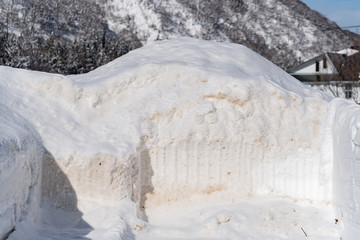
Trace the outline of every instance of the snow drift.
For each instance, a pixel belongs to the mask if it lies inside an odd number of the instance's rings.
[[[41,138],[44,150],[26,152],[19,161],[22,165],[27,161],[42,162],[42,184],[34,180],[29,184],[26,177],[19,178],[15,191],[25,192],[32,187],[41,188],[41,193],[32,204],[39,207],[38,213],[47,206],[68,211],[88,213],[103,206],[117,206],[124,198],[136,204],[137,216],[146,220],[151,209],[174,202],[191,199],[201,195],[215,196],[217,202],[249,200],[257,196],[276,197],[320,203],[336,203],[345,214],[344,220],[357,223],[356,206],[358,196],[353,188],[340,190],[354,195],[348,198],[337,198],[340,188],[337,183],[351,184],[344,179],[357,154],[355,141],[350,140],[346,130],[352,133],[353,123],[346,120],[359,110],[355,105],[345,113],[340,110],[344,107],[331,104],[332,98],[319,91],[308,88],[260,56],[241,45],[209,42],[189,39],[180,39],[153,43],[134,51],[90,73],[76,76],[64,76],[0,67],[0,103],[26,121],[25,128],[32,127]],[[135,208],[130,207],[128,213],[122,208],[115,234],[106,238],[132,239],[132,231],[145,228],[142,221],[130,214]],[[85,228],[90,237],[101,239],[101,231],[96,231],[95,217],[89,217]],[[19,223],[16,218],[1,214],[0,222],[9,222],[8,227],[0,233],[4,235]],[[12,164],[14,154],[6,150],[1,150],[1,164]],[[8,208],[19,202],[25,206],[25,198],[13,195],[6,199]],[[27,224],[21,223],[10,237],[20,239],[22,229]],[[31,179],[38,179],[41,174],[41,167],[31,170]],[[348,167],[344,169],[333,168],[333,163]],[[343,118],[339,128],[337,118],[340,114]],[[343,151],[350,155],[342,160]],[[27,138],[20,134],[18,138],[22,141]],[[1,126],[8,126],[7,122],[1,122]],[[348,140],[347,144],[343,144],[343,138]],[[13,181],[5,178],[3,182]]]

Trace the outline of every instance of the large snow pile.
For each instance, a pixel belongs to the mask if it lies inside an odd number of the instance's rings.
[[[251,231],[254,239],[279,239],[285,236],[302,237],[307,234],[298,222],[312,230],[314,237],[327,239],[339,237],[338,229],[331,225],[336,217],[342,222],[342,216],[327,217],[331,210],[326,204],[336,203],[345,215],[345,221],[357,221],[356,210],[357,196],[354,188],[341,190],[355,195],[344,199],[332,197],[341,188],[332,181],[333,175],[347,186],[354,186],[342,179],[349,167],[341,170],[333,169],[333,160],[343,166],[351,166],[357,153],[356,142],[349,139],[346,130],[352,133],[353,123],[346,122],[347,116],[359,110],[354,106],[346,113],[337,113],[341,107],[331,103],[331,97],[305,86],[260,56],[240,45],[189,39],[180,39],[153,43],[134,51],[90,73],[76,76],[64,76],[0,67],[0,101],[6,114],[13,112],[18,119],[26,119],[20,127],[1,121],[1,126],[19,129],[19,135],[9,138],[13,147],[16,141],[29,141],[34,144],[40,143],[22,133],[23,129],[33,129],[43,145],[34,151],[34,146],[19,150],[19,164],[28,165],[42,163],[42,167],[33,167],[28,175],[17,172],[13,173],[14,180],[1,177],[3,186],[15,182],[11,191],[19,191],[26,195],[29,189],[41,188],[41,193],[30,203],[22,196],[10,194],[5,201],[7,209],[18,204],[16,215],[25,217],[23,221],[0,213],[0,225],[4,222],[8,227],[0,233],[4,235],[15,226],[15,230],[9,239],[23,239],[30,236],[37,239],[59,238],[78,239],[85,236],[97,239],[133,239],[137,236],[146,239],[168,239],[173,233],[147,223],[158,223],[170,209],[186,209],[194,205],[213,204],[219,208],[234,209],[238,213],[227,230],[215,228],[213,224],[228,223],[232,217],[222,213],[211,213],[212,206],[201,210],[207,216],[216,214],[215,223],[193,222],[206,228],[187,235],[177,235],[186,238],[221,236],[237,229],[232,239],[244,238],[247,228],[237,228],[245,215],[263,216],[271,222],[273,209],[268,213],[265,206],[294,212],[278,217],[282,219],[288,217],[297,223],[279,230],[275,223]],[[260,203],[261,208],[240,203],[260,198],[300,202],[330,210],[320,216],[318,210],[303,210],[297,215],[293,203]],[[13,164],[14,153],[4,146],[1,150],[1,172],[11,172],[2,165]],[[333,119],[340,114],[345,119],[342,123],[343,129],[332,128]],[[350,158],[333,157],[333,155],[348,153]],[[247,224],[259,222],[254,218],[248,217]],[[348,143],[343,145],[341,138],[348,139]],[[27,167],[15,170],[29,171]],[[38,179],[42,172],[41,187]],[[27,205],[37,210],[29,211]],[[333,133],[337,141],[332,141]]]

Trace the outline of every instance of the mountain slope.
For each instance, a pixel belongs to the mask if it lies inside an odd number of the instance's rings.
[[[102,65],[148,42],[184,36],[209,40],[230,42],[243,44],[264,56],[277,65],[285,69],[325,51],[333,51],[343,49],[350,45],[358,35],[343,30],[318,13],[311,10],[305,4],[298,0],[268,0],[264,1],[254,0],[213,0],[205,1],[195,0],[76,0],[72,1],[66,0],[53,1],[47,0],[0,0],[0,64],[15,67],[69,74],[84,73]]]
[[[332,51],[349,46],[356,35],[340,29],[335,23],[331,22],[320,14],[312,10],[299,0],[268,0],[264,1],[254,0],[226,0],[222,1],[216,0],[205,1],[177,0],[166,1],[154,0],[134,0],[128,1],[116,0],[103,3],[110,29],[116,32],[125,28],[131,28],[138,38],[144,42],[160,39],[175,38],[179,36],[185,36],[244,44],[264,56],[281,67],[285,68],[310,58],[319,53],[326,51]]]

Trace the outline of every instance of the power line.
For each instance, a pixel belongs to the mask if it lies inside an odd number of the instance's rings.
[[[360,25],[356,25],[354,26],[348,26],[340,27],[344,29],[351,28],[359,28],[360,26]]]
[[[355,32],[353,33],[359,34],[360,33],[359,29],[360,31],[360,25],[354,25],[352,26],[345,26],[340,28],[344,29],[348,29],[346,30],[355,29],[351,31]]]

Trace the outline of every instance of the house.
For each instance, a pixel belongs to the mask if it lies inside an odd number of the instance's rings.
[[[323,86],[327,86],[335,96],[340,95],[341,90],[342,91],[345,98],[352,98],[354,88],[359,88],[360,58],[359,47],[353,47],[335,53],[329,52],[322,54],[307,61],[297,66],[288,69],[288,73],[290,74],[305,84],[319,87]]]

